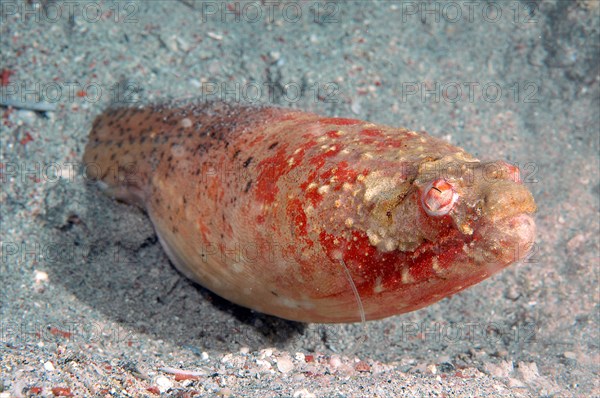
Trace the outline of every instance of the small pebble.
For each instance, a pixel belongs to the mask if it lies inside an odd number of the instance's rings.
[[[48,274],[45,272],[36,270],[35,273],[35,282],[38,283],[44,282],[48,280]]]
[[[16,112],[19,119],[17,122],[18,125],[27,124],[31,125],[34,124],[37,117],[36,113],[32,111],[28,110],[20,110]]]
[[[173,387],[173,382],[168,378],[164,376],[159,376],[155,379],[155,383],[158,387],[161,393],[163,393],[169,390]]]
[[[332,355],[329,361],[329,364],[334,368],[336,368],[340,366],[341,364],[341,359],[336,355]]]
[[[359,361],[355,366],[355,370],[359,372],[369,372],[370,370],[371,369],[369,364],[363,361]]]
[[[262,350],[261,355],[261,357],[269,357],[273,354],[273,350],[269,348]]]
[[[295,382],[299,382],[303,381],[306,377],[303,373],[298,373],[293,375],[292,380]]]
[[[228,388],[221,388],[217,393],[218,396],[228,397],[232,395],[232,391]]]
[[[291,371],[294,367],[294,366],[292,362],[289,358],[285,357],[282,357],[278,359],[277,364],[277,368],[280,372],[285,373],[287,373]]]
[[[311,393],[306,389],[301,389],[303,390],[298,390],[293,393],[293,398],[316,398],[316,395],[312,393]]]

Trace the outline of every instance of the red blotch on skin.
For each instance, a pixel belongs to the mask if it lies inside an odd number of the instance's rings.
[[[320,203],[323,198],[323,196],[322,195],[318,193],[317,189],[312,189],[305,193],[305,197],[309,200],[310,200],[313,206],[314,207],[315,207]]]
[[[317,170],[318,169],[319,169],[326,163],[326,159],[334,156],[339,153],[342,149],[341,145],[335,145],[323,153],[313,156],[310,160],[310,164],[315,166]]]
[[[202,218],[198,218],[198,227],[200,232],[202,236],[202,238],[205,244],[209,244],[210,243],[209,238],[210,233],[210,229],[203,223]]]
[[[313,140],[309,140],[300,147],[298,152],[294,154],[288,155],[287,150],[288,145],[286,144],[279,148],[274,155],[261,161],[258,165],[259,173],[257,184],[256,195],[258,199],[263,201],[268,204],[273,202],[279,190],[277,186],[279,179],[300,165],[303,161],[305,152],[317,143]],[[288,162],[290,158],[294,158],[294,162],[290,165]]]
[[[316,145],[317,143],[316,141],[312,139],[300,146],[300,147],[298,152],[291,155],[294,159],[294,162],[290,170],[296,167],[301,164],[304,158],[304,156],[307,150]]]
[[[326,135],[331,138],[336,138],[340,137],[340,134],[338,130],[333,130],[326,132]]]
[[[277,186],[277,183],[282,176],[287,172],[289,167],[288,162],[287,145],[284,145],[272,156],[263,160],[258,164],[259,174],[257,183],[256,196],[258,199],[268,204],[272,203],[279,190]]]
[[[299,114],[297,113],[287,113],[279,117],[280,122],[281,121],[285,121],[294,120],[298,118]]]
[[[372,246],[364,233],[357,231],[352,231],[352,238],[348,240],[328,234],[324,230],[320,235],[320,242],[330,260],[335,263],[339,262],[339,254],[341,254],[345,264],[353,278],[361,298],[373,295],[373,287],[378,275],[385,274],[385,264],[380,262],[381,258],[377,255],[377,251],[376,247]]]
[[[352,125],[361,124],[364,122],[363,121],[355,119],[341,118],[322,118],[318,120],[321,124],[342,125]]]
[[[405,138],[402,138],[396,135],[386,136],[383,129],[371,128],[369,129],[364,129],[359,132],[361,137],[360,141],[362,145],[370,145],[374,144],[378,150],[381,150],[391,148],[399,148],[405,145]]]
[[[317,176],[319,177],[317,184],[320,184],[336,176],[336,180],[331,184],[334,191],[339,191],[345,182],[351,183],[355,181],[359,174],[365,174],[369,173],[366,169],[361,172],[355,170],[349,167],[348,162],[342,160],[338,165],[327,170],[319,175],[316,170],[311,171],[306,180],[299,186],[304,192],[304,197],[311,201],[312,205],[316,207],[321,201],[323,197],[316,188],[308,189],[308,186],[317,180]],[[317,163],[317,169],[320,169],[325,162],[325,157],[322,157]]]
[[[336,167],[330,169],[321,174],[320,177],[324,180],[328,180],[333,177],[335,177],[334,190],[339,191],[342,187],[344,182],[354,183],[360,174],[367,175],[369,170],[365,169],[360,172],[349,167],[348,162],[344,161],[338,163]]]
[[[250,142],[247,144],[250,148],[256,145],[256,144],[264,139],[264,136],[260,135],[262,134],[257,134],[255,138]]]
[[[439,238],[439,242],[434,244],[427,242],[413,252],[404,252],[396,250],[389,252],[379,252],[377,248],[371,244],[366,234],[360,231],[353,231],[351,239],[346,239],[321,232],[320,237],[320,242],[330,260],[335,263],[339,262],[339,254],[341,253],[345,264],[351,275],[361,297],[366,298],[375,295],[374,288],[377,283],[381,283],[387,290],[395,290],[405,283],[401,281],[401,271],[396,267],[400,264],[408,264],[410,274],[414,279],[414,283],[420,283],[436,275],[432,265],[433,257],[437,258],[439,269],[445,269],[455,262],[463,255],[461,246],[465,243],[464,239],[458,239],[456,235],[457,231],[449,228]],[[441,242],[445,242],[441,251]],[[453,286],[449,286],[449,291]]]
[[[304,211],[302,206],[302,202],[298,199],[293,199],[288,202],[287,212],[288,216],[294,223],[293,227],[295,232],[302,237],[307,237],[307,217]],[[313,242],[308,239],[305,239],[306,243],[312,246]]]
[[[402,147],[405,143],[402,140],[398,139],[388,138],[383,141],[378,142],[377,145],[378,149],[391,148],[398,148]]]
[[[364,129],[360,131],[360,135],[362,135],[372,137],[378,137],[382,138],[385,136],[382,130],[380,129],[371,128],[369,129]]]
[[[318,174],[315,170],[311,171],[306,181],[301,184],[300,183],[300,187],[303,191],[307,191],[306,190],[311,183],[314,182]]]

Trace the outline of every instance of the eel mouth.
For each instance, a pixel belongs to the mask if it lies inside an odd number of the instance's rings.
[[[484,228],[480,232],[482,239],[485,243],[482,249],[484,253],[484,261],[493,267],[504,267],[510,264],[524,259],[533,247],[536,233],[535,221],[531,215],[527,213],[521,213],[498,220]]]
[[[532,248],[534,243],[536,232],[536,227],[535,222],[532,216],[528,214],[519,214],[502,221],[500,226],[497,228],[502,229],[511,235],[515,252],[514,261],[519,261],[526,257],[529,252]]]

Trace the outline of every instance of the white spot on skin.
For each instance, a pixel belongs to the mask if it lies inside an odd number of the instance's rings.
[[[324,185],[320,187],[319,186],[318,193],[322,195],[323,195],[329,192],[330,186],[328,185]]]
[[[437,273],[439,273],[443,271],[444,270],[440,267],[438,259],[435,257],[433,257],[432,260],[432,269]]]
[[[188,128],[192,126],[192,121],[188,118],[183,118],[180,122],[181,126],[184,128]]]
[[[403,268],[401,274],[401,282],[405,284],[414,283],[415,281],[414,277],[411,275],[408,268]]]
[[[395,250],[397,246],[397,243],[395,239],[391,238],[386,238],[388,239],[385,239],[383,247],[384,251],[389,252]]]
[[[459,228],[460,228],[461,232],[466,235],[472,235],[474,231],[473,232],[473,228],[469,225],[470,224],[465,223],[461,224]]]
[[[381,240],[380,236],[370,229],[369,228],[366,232],[369,239],[371,245],[376,246],[381,242]]]
[[[351,218],[347,218],[345,221],[345,225],[349,228],[353,226],[354,222],[355,221]]]
[[[180,145],[173,145],[172,149],[171,147],[171,152],[174,157],[177,158],[183,157],[185,153],[185,149],[184,146]]]
[[[318,185],[317,183],[313,182],[312,182],[308,185],[307,189],[308,190],[306,191],[311,190],[317,187]]]
[[[373,289],[374,293],[380,293],[384,291],[384,288],[382,284],[381,277],[378,277],[375,282],[375,285]]]

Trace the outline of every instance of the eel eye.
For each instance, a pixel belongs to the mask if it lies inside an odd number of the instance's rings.
[[[448,214],[453,207],[457,200],[459,195],[454,190],[451,184],[444,179],[437,179],[427,186],[422,196],[422,203],[426,213],[432,216],[442,216]]]

